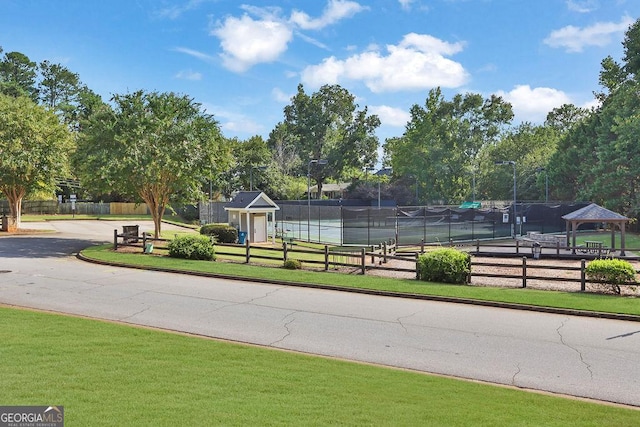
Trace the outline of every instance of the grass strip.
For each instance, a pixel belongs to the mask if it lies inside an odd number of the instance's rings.
[[[284,281],[342,287],[425,295],[471,299],[557,308],[632,315],[640,315],[640,304],[637,298],[577,292],[567,292],[514,288],[501,288],[440,284],[406,279],[400,279],[354,274],[345,274],[328,271],[287,270],[282,268],[257,266],[238,263],[222,262],[193,261],[160,256],[150,256],[139,253],[124,253],[114,252],[109,245],[90,247],[82,251],[83,255],[89,258],[102,261],[154,268],[173,269],[179,271],[227,275],[251,279]]]
[[[0,307],[1,376],[0,401],[5,405],[64,405],[67,425],[104,426],[124,425],[147,426],[201,425],[432,425],[465,426],[473,425],[566,426],[637,426],[638,411],[629,409],[399,370],[248,346],[86,319]]]

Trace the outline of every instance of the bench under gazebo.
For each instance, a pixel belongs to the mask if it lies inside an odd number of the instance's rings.
[[[625,228],[630,219],[622,215],[602,207],[594,203],[561,217],[566,221],[566,238],[567,246],[572,246],[572,253],[576,254],[576,233],[579,226],[586,223],[598,223],[611,224],[611,251],[615,250],[615,236],[616,226],[620,229],[621,233],[620,250],[620,256],[625,256]],[[569,244],[571,237],[571,245]]]

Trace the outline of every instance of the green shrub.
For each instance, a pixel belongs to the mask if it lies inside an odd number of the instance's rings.
[[[621,293],[620,285],[631,283],[635,283],[636,273],[634,267],[627,261],[619,259],[598,259],[590,262],[586,269],[586,275],[589,280],[600,282],[594,285],[596,289],[617,294]]]
[[[289,259],[285,261],[283,267],[286,269],[296,270],[302,268],[301,262],[299,260],[295,259]]]
[[[221,223],[217,224],[215,223],[213,224],[209,224],[203,225],[200,229],[200,234],[214,237],[215,241],[219,243],[235,243],[238,238],[238,232],[236,228],[227,224]]]
[[[194,260],[215,260],[215,252],[213,244],[209,238],[205,236],[193,235],[185,235],[181,236],[178,236],[169,242],[168,247],[170,257]]]
[[[463,284],[468,282],[471,270],[471,259],[469,254],[452,248],[444,248],[435,250],[419,256],[418,261],[418,270],[420,280],[444,283],[450,283]]]

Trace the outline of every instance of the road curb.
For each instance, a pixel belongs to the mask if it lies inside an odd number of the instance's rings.
[[[194,272],[168,268],[150,267],[124,263],[102,261],[87,257],[80,252],[75,255],[77,259],[95,264],[142,270],[153,271],[204,277],[269,284],[355,293],[378,296],[433,301],[481,306],[499,308],[546,313],[626,321],[640,322],[640,316],[633,315],[558,308],[480,300],[454,297],[448,297],[377,290],[358,288],[347,288],[338,286],[257,278],[246,277],[215,273]]]

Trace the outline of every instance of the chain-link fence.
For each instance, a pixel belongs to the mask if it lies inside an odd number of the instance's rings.
[[[385,241],[395,241],[401,245],[416,245],[422,242],[429,243],[503,238],[513,236],[515,223],[515,235],[525,235],[529,232],[550,233],[563,233],[567,228],[562,216],[584,207],[588,203],[562,204],[518,204],[514,222],[513,206],[466,209],[448,206],[433,207],[427,206],[385,207],[354,205],[354,201],[341,201],[333,200],[315,201],[302,200],[298,201],[275,201],[279,208],[275,215],[276,229],[283,238],[342,245],[376,245]],[[225,201],[200,204],[200,222],[227,222],[227,216],[224,210]],[[586,224],[582,227],[586,229],[593,226]]]

